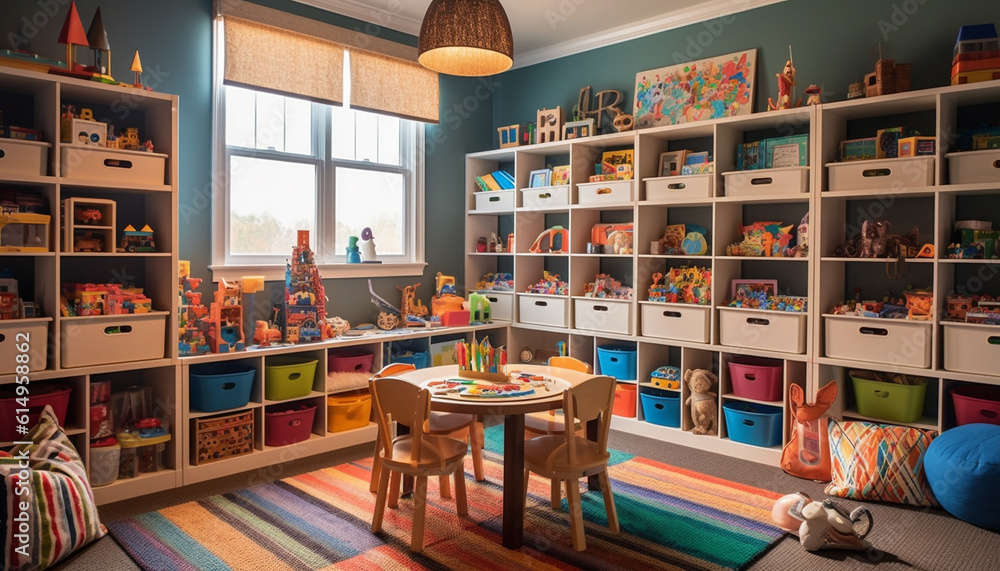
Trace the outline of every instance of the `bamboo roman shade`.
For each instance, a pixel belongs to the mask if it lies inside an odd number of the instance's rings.
[[[347,99],[344,89],[344,51],[350,51],[351,107],[432,123],[438,123],[439,94],[438,75],[417,63],[417,48],[239,0],[216,0],[216,14],[223,18],[225,45],[223,77],[226,83],[340,105]]]

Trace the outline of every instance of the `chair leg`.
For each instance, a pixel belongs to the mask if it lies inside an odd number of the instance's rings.
[[[465,476],[464,470],[461,467],[454,472],[455,485],[456,507],[457,514],[460,516],[468,516],[468,510]]]
[[[449,499],[452,497],[450,487],[449,479],[447,475],[440,475],[439,478],[440,498],[445,499]]]
[[[610,530],[613,533],[618,534],[620,530],[614,499],[610,483],[610,479],[606,468],[598,476],[602,491]]]
[[[395,509],[398,508],[398,501],[400,494],[401,477],[399,472],[394,471],[390,471],[391,478],[389,484],[387,504],[389,508]]]
[[[382,446],[381,434],[379,433],[376,438],[370,483],[370,492],[376,492],[378,487],[379,475],[381,468],[381,461],[380,454]]]
[[[566,479],[566,486],[567,496],[571,525],[573,548],[577,551],[582,551],[586,549],[582,513],[582,507],[579,489],[579,484],[578,480],[572,479]]]
[[[550,496],[551,508],[554,510],[561,510],[561,492],[560,487],[561,481],[557,479],[551,479],[551,489]]]
[[[523,486],[523,507],[526,511],[527,507],[527,500],[529,483],[530,473],[528,469],[525,469],[523,473],[523,480],[522,478]]]
[[[483,464],[482,451],[484,447],[484,428],[482,422],[475,421],[470,428],[470,442],[472,450],[473,465],[474,469],[474,474],[476,481],[485,481]]]
[[[411,540],[411,550],[420,554],[423,550],[426,505],[427,483],[427,476],[420,476],[416,478],[414,492],[413,496],[414,500],[413,525]]]
[[[381,531],[386,504],[390,475],[389,471],[382,470],[378,483],[375,509],[373,514],[372,527],[372,532],[377,533]]]

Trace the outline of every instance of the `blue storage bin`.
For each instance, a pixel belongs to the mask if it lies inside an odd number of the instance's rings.
[[[612,376],[619,380],[637,380],[636,351],[635,347],[620,345],[605,345],[597,348],[599,365],[600,363],[601,374],[605,375]]]
[[[723,404],[724,416],[729,437],[734,441],[761,447],[773,447],[781,444],[782,428],[782,408],[747,402],[730,401]]]
[[[644,417],[646,422],[657,425],[680,428],[680,393],[661,390],[651,390],[643,388],[640,397]]]
[[[393,363],[404,363],[413,364],[418,369],[429,367],[430,360],[430,356],[428,352],[412,352],[397,355],[391,358]]]
[[[192,410],[210,412],[243,407],[248,404],[256,370],[251,366],[229,363],[211,363],[192,366],[189,373],[190,387],[190,406]]]

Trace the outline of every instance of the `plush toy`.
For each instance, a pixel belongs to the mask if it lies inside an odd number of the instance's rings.
[[[717,385],[718,379],[712,372],[704,369],[687,369],[684,375],[684,381],[688,384],[691,394],[685,401],[685,405],[690,404],[692,420],[695,426],[692,430],[692,434],[703,434],[716,435],[718,423],[717,414],[716,393],[711,390]]]
[[[801,543],[806,550],[835,549],[866,550],[872,545],[864,539],[873,528],[873,520],[870,511],[862,506],[849,513],[839,505],[828,499],[822,502],[814,501],[804,493],[800,492],[780,497],[775,503],[772,510],[772,518],[779,527],[799,536]]]

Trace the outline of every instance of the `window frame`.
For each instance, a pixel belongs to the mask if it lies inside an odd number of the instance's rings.
[[[213,89],[212,122],[213,172],[211,209],[211,263],[209,267],[215,282],[220,279],[235,280],[250,275],[263,277],[267,281],[284,280],[287,258],[295,244],[288,244],[288,253],[261,260],[262,256],[232,256],[229,251],[230,227],[230,209],[229,182],[230,160],[233,155],[264,159],[273,159],[317,165],[316,230],[310,241],[315,245],[317,256],[333,256],[333,261],[318,261],[317,266],[324,279],[395,276],[421,276],[426,266],[425,250],[424,123],[408,120],[409,127],[400,131],[400,167],[363,161],[335,159],[331,156],[333,129],[330,109],[325,105],[311,103],[314,156],[252,148],[237,148],[234,153],[226,143],[225,91],[221,72],[223,68],[222,25],[220,21],[213,39]],[[337,167],[358,168],[370,171],[399,173],[403,174],[405,184],[403,214],[409,222],[403,242],[412,246],[408,261],[401,256],[385,256],[380,264],[348,264],[344,253],[324,252],[322,244],[333,244],[336,231],[334,204]],[[412,168],[405,166],[412,161]],[[322,223],[325,216],[326,228]]]

